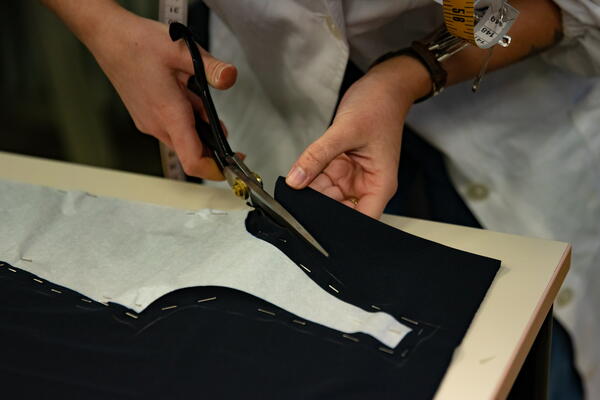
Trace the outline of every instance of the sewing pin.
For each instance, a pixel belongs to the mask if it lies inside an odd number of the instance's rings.
[[[261,308],[256,309],[260,312],[273,316],[277,315],[273,312],[266,310],[265,310]]]
[[[339,294],[339,290],[332,286],[333,285],[328,285],[329,287],[330,288],[334,291]]]
[[[298,265],[309,273],[311,273],[311,270],[303,265],[304,264],[300,264]]]
[[[355,342],[359,342],[359,339],[355,337],[351,336],[347,334],[342,334],[343,337],[347,339],[351,340]]]
[[[209,301],[216,300],[216,297],[209,297],[211,298],[201,299],[197,300],[197,303],[201,303]]]
[[[403,320],[404,320],[415,325],[418,325],[418,322],[414,320],[410,319],[406,317],[401,316],[400,318]]]

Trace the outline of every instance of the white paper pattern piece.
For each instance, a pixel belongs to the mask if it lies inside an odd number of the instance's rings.
[[[249,234],[245,228],[246,211],[216,212],[206,209],[194,212],[110,198],[93,196],[82,192],[66,192],[44,187],[0,180],[0,259],[59,285],[69,288],[99,302],[109,300],[139,312],[161,296],[178,289],[196,286],[221,286],[237,289],[258,297],[302,318],[345,333],[363,332],[370,335],[393,349],[410,330],[387,313],[366,311],[338,299],[321,288],[302,272],[300,268],[275,247]]]

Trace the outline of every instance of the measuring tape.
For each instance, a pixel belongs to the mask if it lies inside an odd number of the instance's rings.
[[[178,22],[183,24],[187,24],[188,14],[188,0],[159,0],[159,21],[168,24],[172,22]]]
[[[490,48],[496,44],[506,47],[510,42],[510,38],[506,35],[519,14],[518,10],[513,7],[504,0],[443,0],[443,6],[444,22],[449,33],[466,41],[480,48]],[[436,0],[439,4],[440,0]]]
[[[188,0],[159,0],[159,21],[168,24],[172,22],[179,22],[183,24],[187,24],[188,10]],[[181,180],[185,180],[185,174],[176,153],[160,142],[160,148],[161,162],[164,176],[170,179]]]

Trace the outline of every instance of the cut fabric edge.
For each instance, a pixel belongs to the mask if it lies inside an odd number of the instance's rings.
[[[76,293],[84,303],[94,303],[108,307],[112,303],[125,309],[124,315],[135,320],[143,317],[145,310],[149,309],[153,304],[158,303],[166,296],[178,290],[211,287],[228,289],[240,292],[267,303],[276,308],[281,309],[297,317],[294,321],[307,321],[344,334],[367,334],[390,349],[395,349],[413,329],[399,322],[391,315],[381,311],[373,312],[362,310],[364,318],[349,317],[351,323],[344,327],[333,327],[325,323],[312,320],[301,315],[296,314],[263,298],[237,288],[219,285],[197,285],[179,288],[174,290],[170,289],[165,290],[163,294],[157,297],[151,302],[145,305],[137,305],[133,308],[118,298],[97,298],[53,282],[26,269],[7,261],[0,260],[0,270],[6,270],[12,273],[26,273],[32,275],[32,285],[39,285],[54,294],[61,295],[66,291]],[[257,308],[257,312],[275,317],[275,313],[266,308]],[[200,303],[218,300],[212,297],[196,300]],[[177,308],[181,305],[176,304],[161,308],[165,311]],[[356,340],[348,335],[341,335],[351,340]]]

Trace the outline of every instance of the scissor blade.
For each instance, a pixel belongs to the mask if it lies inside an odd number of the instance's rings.
[[[327,258],[329,254],[318,242],[284,207],[265,191],[259,183],[245,164],[235,156],[227,157],[227,166],[222,170],[229,183],[232,188],[236,179],[243,181],[250,191],[250,199],[253,206],[260,208],[278,223],[291,229]]]
[[[279,223],[284,225],[290,228],[300,235],[301,237],[326,257],[330,255],[307,230],[301,225],[299,221],[294,217],[278,202],[274,199],[255,182],[250,182],[249,186],[251,192],[250,196],[253,203],[258,206]]]

